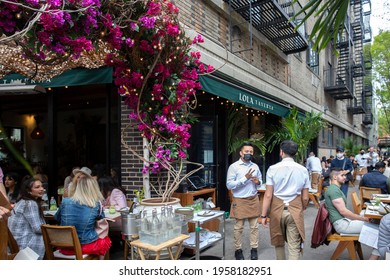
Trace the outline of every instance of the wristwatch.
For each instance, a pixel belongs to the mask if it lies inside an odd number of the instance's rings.
[[[261,214],[260,218],[264,219],[268,217],[266,216],[262,216]]]

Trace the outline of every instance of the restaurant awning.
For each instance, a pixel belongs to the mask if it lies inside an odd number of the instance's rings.
[[[2,79],[0,79],[0,85],[7,84],[19,83],[34,84],[38,84],[44,87],[53,87],[76,86],[94,84],[107,84],[112,83],[113,79],[112,74],[112,67],[105,67],[103,68],[93,69],[89,69],[81,68],[69,70],[58,76],[43,82],[38,82],[29,79],[19,74],[11,74],[6,76]]]
[[[215,77],[207,76],[200,76],[200,82],[202,86],[202,90],[224,98],[234,102],[242,104],[248,107],[268,112],[282,117],[286,117],[290,113],[290,108],[280,103],[270,100],[270,99],[260,95],[259,93],[243,88],[228,82],[229,81],[222,81]]]

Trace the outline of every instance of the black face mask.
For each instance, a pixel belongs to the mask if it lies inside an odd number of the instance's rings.
[[[361,155],[365,154],[363,153],[365,152],[360,152]]]
[[[251,161],[253,157],[251,154],[244,154],[243,159],[246,161]]]

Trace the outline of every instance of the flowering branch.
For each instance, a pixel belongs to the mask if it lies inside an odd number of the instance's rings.
[[[150,159],[145,159],[125,143],[122,136],[122,144],[145,163],[143,173],[166,174],[168,180],[154,187],[156,192],[165,199],[169,199],[173,192],[185,178],[204,167],[186,160],[191,124],[194,120],[189,114],[196,104],[196,92],[201,89],[198,76],[215,71],[212,66],[204,65],[200,60],[201,55],[199,51],[194,51],[193,46],[204,41],[200,34],[191,40],[186,36],[178,18],[179,9],[169,0],[46,0],[0,0],[0,31],[6,39],[0,43],[11,42],[20,47],[24,57],[37,65],[66,65],[69,60],[77,59],[86,54],[96,53],[105,55],[104,64],[114,68],[114,82],[125,103],[133,112],[129,115],[130,122],[135,122],[142,136],[149,141]],[[183,175],[188,164],[195,164],[198,168]]]

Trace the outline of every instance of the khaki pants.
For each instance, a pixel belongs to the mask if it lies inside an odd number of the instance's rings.
[[[289,254],[288,259],[291,260],[299,260],[301,253],[301,237],[299,233],[298,229],[292,216],[288,211],[289,210],[284,210],[282,215],[281,222],[281,226],[283,234],[288,244],[288,250]],[[279,247],[275,247],[276,257],[277,260],[286,260],[285,247],[281,246]]]
[[[249,218],[246,220],[248,220],[250,228],[250,244],[251,248],[258,248],[259,235],[258,224],[258,217],[253,217],[255,218]],[[247,219],[237,219],[236,220],[234,227],[234,238],[235,250],[241,249],[242,245],[242,236],[244,228],[245,220]]]
[[[317,173],[313,172],[310,177],[311,183],[311,188],[314,189],[318,189],[318,186],[320,182],[321,174],[322,173]]]

